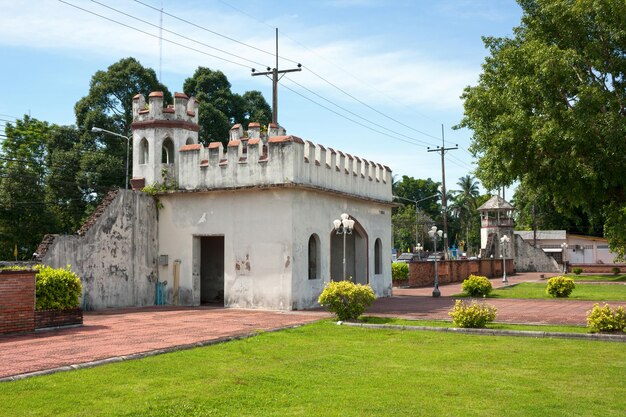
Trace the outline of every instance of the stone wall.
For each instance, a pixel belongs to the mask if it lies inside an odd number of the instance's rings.
[[[83,286],[82,306],[84,310],[95,310],[103,308],[154,305],[156,292],[158,244],[157,239],[157,207],[154,199],[145,193],[121,189],[91,226],[85,231],[83,236],[73,235],[57,236],[42,258],[42,263],[54,267],[63,267],[69,264],[81,279]]]
[[[440,285],[444,284],[461,282],[467,278],[470,274],[485,276],[491,278],[502,276],[502,260],[494,259],[478,260],[460,260],[442,261],[438,262],[438,280]],[[430,261],[409,262],[409,276],[408,285],[412,287],[434,286],[434,262]],[[513,259],[506,259],[506,266],[507,274],[511,275],[515,273]]]
[[[25,332],[34,331],[35,327],[35,271],[25,271],[0,271],[0,334],[19,332]]]
[[[519,272],[560,272],[561,269],[556,261],[551,257],[545,253],[542,249],[533,247],[530,243],[526,241],[519,235],[514,235],[515,237],[513,242],[515,250],[515,270]]]

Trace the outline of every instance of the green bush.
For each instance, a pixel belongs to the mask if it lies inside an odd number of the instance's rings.
[[[36,276],[36,310],[57,310],[70,309],[79,307],[79,300],[82,290],[82,286],[79,278],[75,273],[70,270],[69,264],[66,268],[60,268],[56,269],[48,266],[37,266],[38,272]]]
[[[549,279],[547,283],[546,292],[549,295],[553,297],[564,298],[569,296],[575,288],[575,284],[573,279],[562,276],[558,276]]]
[[[409,276],[409,267],[407,263],[401,262],[392,262],[392,281],[404,281],[408,280]]]
[[[613,266],[612,271],[614,275],[618,275],[621,271],[619,267],[614,267]]]
[[[483,296],[487,296],[491,292],[493,288],[491,282],[484,276],[471,275],[463,281],[462,286],[463,291],[470,296],[474,297]]]
[[[330,281],[327,285],[319,297],[318,301],[321,306],[327,306],[329,311],[335,314],[340,321],[353,320],[358,318],[375,300],[375,296],[373,291],[369,285],[355,284],[349,281],[337,281],[339,282]]]
[[[595,303],[593,309],[587,312],[587,326],[594,332],[614,332],[623,331],[626,327],[626,312],[622,306],[615,308],[617,309],[612,309],[607,303],[602,306]]]
[[[495,320],[497,312],[497,309],[493,306],[486,303],[478,303],[475,301],[468,303],[462,300],[456,300],[453,309],[447,314],[452,317],[454,325],[463,328],[480,328],[485,327],[486,324]]]
[[[576,267],[572,269],[572,272],[577,275],[580,275],[582,272],[582,268],[578,267]]]

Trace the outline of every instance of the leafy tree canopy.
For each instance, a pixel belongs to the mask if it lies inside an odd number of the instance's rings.
[[[92,77],[88,94],[77,102],[75,106],[76,124],[80,129],[89,131],[94,125],[127,136],[131,134],[132,112],[132,98],[137,94],[143,94],[146,98],[152,91],[162,91],[164,95],[164,103],[172,103],[172,96],[168,89],[159,82],[154,70],[144,67],[135,58],[124,58],[108,67],[107,71],[97,71]]]
[[[256,91],[248,91],[242,96],[231,91],[231,85],[226,76],[220,70],[214,70],[204,67],[198,67],[193,76],[185,80],[183,90],[188,96],[194,96],[198,99],[200,116],[199,123],[201,128],[199,133],[200,139],[205,144],[214,141],[227,142],[229,128],[236,123],[242,123],[246,129],[249,122],[257,122],[266,127],[271,120],[271,109],[260,92]]]
[[[626,85],[626,3],[622,0],[518,0],[523,10],[522,20],[511,38],[483,38],[489,50],[478,85],[466,88],[463,95],[465,114],[459,126],[473,129],[472,152],[480,158],[476,174],[489,190],[518,181],[526,188],[548,197],[557,209],[562,211],[581,210],[592,218],[603,212],[606,219],[605,234],[614,250],[624,255],[626,236],[626,175]]]

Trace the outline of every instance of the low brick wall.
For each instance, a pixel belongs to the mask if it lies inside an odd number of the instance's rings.
[[[626,273],[626,264],[568,264],[568,272],[572,272],[572,269],[577,267],[582,269],[586,273],[605,273],[609,274],[613,273],[613,268],[616,267],[620,269],[620,273]]]
[[[23,271],[0,271],[0,334],[35,331],[35,271]]]
[[[489,278],[497,277],[502,275],[502,269],[503,265],[502,260],[496,259],[488,259],[484,260],[461,260],[439,261],[438,268],[439,284],[455,283],[464,281],[471,274],[485,276]],[[434,286],[434,262],[430,261],[409,262],[409,280],[403,284],[412,287]],[[515,273],[513,259],[506,259],[506,266],[507,274],[511,275]]]
[[[83,323],[83,316],[82,309],[78,308],[77,309],[59,310],[41,310],[35,312],[35,325],[36,329],[64,326],[73,325],[79,325]]]

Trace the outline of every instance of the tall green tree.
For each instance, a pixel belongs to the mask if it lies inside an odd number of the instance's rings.
[[[242,96],[231,91],[231,85],[226,76],[220,70],[214,70],[204,67],[198,67],[193,76],[185,80],[183,88],[185,94],[197,97],[199,104],[199,119],[200,129],[199,136],[201,141],[206,144],[215,141],[220,141],[226,144],[230,127],[236,123],[242,123],[245,129],[249,122],[257,122],[265,127],[271,120],[271,109],[259,91],[248,91]]]
[[[467,252],[471,252],[472,248],[476,246],[478,242],[470,238],[470,232],[474,226],[478,223],[480,216],[477,210],[477,200],[479,196],[479,184],[473,176],[469,174],[458,179],[457,185],[459,189],[453,191],[452,203],[451,208],[455,216],[458,220],[460,229],[463,234],[463,238]]]
[[[435,182],[430,179],[417,179],[404,175],[400,181],[394,177],[392,183],[393,194],[396,198],[396,202],[403,205],[393,210],[392,215],[392,225],[394,237],[394,246],[402,251],[416,246],[417,240],[425,247],[431,248],[427,236],[427,230],[435,222],[441,222],[441,206],[439,202],[439,183]],[[417,201],[417,214],[415,201]]]
[[[124,188],[127,142],[119,137],[106,134],[95,134],[90,131],[95,126],[118,133],[127,137],[131,135],[132,113],[132,99],[137,94],[143,94],[146,98],[152,91],[162,91],[164,95],[164,104],[172,103],[172,96],[168,89],[158,81],[155,71],[144,67],[135,58],[124,58],[108,67],[106,71],[97,71],[92,77],[87,95],[79,100],[75,105],[76,123],[81,134],[80,139],[83,155],[80,162],[81,171],[77,174],[85,194],[99,200],[111,188],[117,186]]]
[[[13,260],[16,247],[18,259],[30,259],[45,232],[54,228],[54,219],[45,200],[45,182],[47,171],[45,163],[46,151],[46,142],[50,127],[47,123],[27,116],[5,126],[6,138],[2,144],[2,156],[0,160],[0,258]]]
[[[477,175],[486,187],[491,189],[517,181],[540,194],[547,195],[558,210],[581,210],[592,218],[601,212],[605,218],[605,233],[613,250],[623,255],[626,250],[626,208],[626,157],[626,40],[626,3],[622,0],[518,0],[523,12],[521,23],[510,38],[483,38],[489,51],[478,85],[467,88],[463,94],[465,114],[459,126],[473,129],[472,151],[479,157]]]

